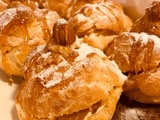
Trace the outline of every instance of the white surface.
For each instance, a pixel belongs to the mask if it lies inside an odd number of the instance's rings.
[[[18,88],[18,83],[12,84],[14,85],[9,85],[8,81],[8,77],[0,68],[0,119],[3,120],[1,119],[6,120],[19,120],[18,117],[15,106],[15,102],[16,92]]]

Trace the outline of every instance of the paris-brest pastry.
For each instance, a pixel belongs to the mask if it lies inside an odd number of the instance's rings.
[[[110,61],[106,55],[103,52],[96,48],[91,47],[84,43],[81,43],[68,23],[64,19],[60,19],[54,24],[53,33],[53,37],[48,41],[47,45],[41,45],[37,47],[29,54],[22,68],[22,73],[24,77],[24,80],[19,89],[16,100],[16,105],[17,111],[21,120],[41,120],[43,119],[52,120],[111,120],[119,98],[122,92],[122,86],[127,77],[123,75],[118,67],[114,61]]]

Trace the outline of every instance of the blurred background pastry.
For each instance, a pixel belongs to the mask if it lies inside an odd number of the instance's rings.
[[[160,102],[160,73],[159,65],[160,63],[160,38],[154,35],[149,35],[145,33],[124,32],[118,36],[110,43],[109,42],[108,48],[106,51],[106,55],[109,56],[110,60],[114,60],[117,64],[123,73],[128,76],[128,80],[125,83],[123,87],[123,91],[125,95],[129,97],[129,99],[138,101],[138,102],[150,104],[149,103],[155,104],[159,104]]]
[[[94,4],[95,3],[99,3],[104,1],[108,1],[106,0],[57,0],[59,1],[55,0],[35,0],[33,1],[38,1],[39,7],[41,8],[45,8],[56,11],[60,14],[61,17],[66,19],[67,20],[82,6],[88,3]]]
[[[149,6],[154,0],[112,0],[117,2],[120,3],[123,7],[124,11],[134,22],[139,18],[143,16],[145,12],[145,8]]]
[[[57,12],[48,10],[49,9],[39,9],[34,6],[30,8],[29,4],[25,4],[17,1],[17,2],[10,3],[7,9],[3,11],[3,12],[0,16],[0,29],[1,27],[0,34],[0,47],[2,51],[2,68],[9,76],[14,75],[21,75],[20,72],[20,68],[29,52],[38,45],[45,44],[46,42],[51,36],[54,23],[60,17]]]
[[[84,42],[87,43],[92,46],[98,48],[103,51],[105,50],[109,42],[118,34],[125,31],[129,31],[132,25],[132,21],[129,17],[125,15],[123,9],[121,5],[115,2],[109,1],[105,2],[102,2],[98,4],[86,4],[83,6],[68,20],[69,22],[72,26],[75,31],[75,32],[80,38],[82,37],[84,38]]]
[[[80,43],[73,30],[69,25],[64,19],[60,19],[54,24],[54,29],[56,32],[46,45],[39,46],[31,52],[27,58],[24,65],[22,69],[24,80],[19,89],[17,98],[16,102],[16,106],[20,119],[21,120],[41,119],[74,120],[84,120],[82,119],[93,120],[97,119],[104,120],[111,120],[117,104],[119,98],[122,92],[122,86],[127,77],[123,75],[118,67],[114,61],[110,61],[104,53],[100,50],[96,48],[91,47],[84,43]],[[79,44],[75,44],[77,41]]]
[[[156,0],[152,2],[151,5],[150,4],[147,8],[146,6],[145,13],[145,14],[137,20],[134,23],[131,29],[131,32],[139,32],[137,33],[145,32],[149,34],[153,34],[159,37],[160,37],[160,0]]]

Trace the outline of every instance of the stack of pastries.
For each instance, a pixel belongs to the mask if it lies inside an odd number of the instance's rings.
[[[24,78],[17,92],[16,103],[16,109],[20,120],[77,120],[108,120],[115,119],[114,114],[115,110],[118,115],[116,106],[122,93],[130,99],[143,103],[160,104],[159,74],[160,52],[160,41],[158,29],[159,25],[159,9],[160,1],[156,0],[147,8],[144,16],[133,23],[131,19],[125,14],[121,5],[115,2],[108,0],[48,0],[1,0],[0,5],[2,5],[0,12],[0,68],[4,70],[9,76],[16,75],[21,76]]]
[[[52,0],[39,1],[37,0],[9,0],[7,3],[7,8],[3,10],[0,15],[1,27],[0,31],[1,67],[9,76],[16,75],[21,76],[24,78],[17,92],[16,103],[16,109],[20,120],[40,120],[47,119],[49,120],[54,119],[65,120],[63,119],[78,120],[87,119],[94,120],[99,119],[106,120],[111,120],[113,116],[118,101],[123,91],[122,86],[127,78],[120,70],[115,62],[108,59],[108,58],[104,53],[102,49],[95,48],[94,46],[89,46],[84,40],[84,36],[79,36],[75,29],[80,29],[84,27],[82,25],[75,27],[73,19],[80,20],[74,16],[81,15],[82,10],[86,7],[86,11],[90,5],[91,16],[84,16],[93,21],[97,28],[94,28],[90,31],[97,33],[93,36],[104,36],[111,32],[115,37],[119,32],[127,31],[131,28],[132,22],[130,18],[125,15],[120,4],[110,1],[91,0],[91,1],[84,0],[80,1],[75,0],[71,1],[64,0],[59,2]],[[103,15],[107,21],[110,19],[111,24],[107,26],[108,22],[107,22],[102,25],[100,23],[102,20]],[[131,26],[125,26],[125,21],[129,22]],[[96,21],[95,16],[101,13]],[[90,22],[86,20],[86,22],[90,26]],[[115,23],[118,27],[114,28]],[[100,39],[96,41],[99,44]],[[56,2],[57,6],[54,5]]]
[[[104,1],[96,0],[86,1],[88,0],[79,1],[75,0],[71,1],[66,0],[58,1],[59,3],[55,0],[50,1],[50,0],[41,1],[33,0],[10,0],[6,9],[0,15],[0,21],[3,21],[0,25],[1,29],[0,33],[0,48],[2,52],[2,57],[1,59],[2,63],[1,67],[10,77],[13,75],[21,75],[20,69],[27,56],[29,52],[37,46],[42,44],[46,44],[48,40],[52,34],[52,29],[55,21],[60,18],[66,18],[74,29],[76,34],[80,38],[85,42],[94,47],[99,48],[104,51],[108,44],[111,40],[114,37],[118,34],[124,31],[129,31],[132,25],[132,22],[130,18],[124,14],[122,7],[120,4],[110,1]],[[81,30],[81,37],[76,29]],[[63,16],[63,15],[70,15],[69,19]],[[72,8],[72,14],[67,11]],[[61,6],[66,6],[64,11]],[[107,21],[101,24],[103,19]],[[84,18],[85,20],[81,19],[81,15]],[[49,8],[45,5],[52,5],[49,7]],[[99,16],[98,20],[95,16]],[[83,10],[86,12],[84,14]],[[53,3],[57,5],[53,5]],[[58,10],[62,10],[61,12]]]

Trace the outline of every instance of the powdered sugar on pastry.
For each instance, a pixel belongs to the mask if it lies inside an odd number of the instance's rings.
[[[88,58],[87,59],[87,55],[91,54],[92,53],[99,55],[102,59],[106,57],[104,53],[98,49],[97,48],[93,48],[84,43],[82,43],[80,47],[81,48],[75,49],[72,50],[78,53],[78,55],[74,61],[73,63],[69,63],[66,59],[61,56],[60,59],[62,60],[56,65],[52,65],[48,68],[41,71],[37,73],[32,72],[32,79],[35,78],[39,78],[41,79],[41,83],[47,88],[55,85],[61,82],[61,80],[64,80],[69,78],[73,76],[74,76],[75,71],[82,69],[83,66],[86,66],[86,68],[88,64],[92,64]],[[32,52],[28,59],[31,58],[37,54],[41,54],[37,60],[37,61],[41,59],[41,57],[44,61],[50,57],[51,53],[51,52],[44,53],[42,52],[45,47],[47,46],[43,45],[40,45],[42,46],[37,47],[37,49]],[[52,75],[52,79],[46,83],[44,80],[45,79],[50,76],[51,75]],[[68,69],[63,73],[60,73],[59,69],[62,69],[60,68],[64,68]]]
[[[125,34],[127,36],[133,36],[135,38],[135,42],[140,41],[141,41],[142,45],[146,45],[149,41],[154,41],[154,48],[159,48],[160,44],[160,38],[155,35],[150,35],[144,32],[138,34],[134,32],[125,32],[122,34]],[[130,42],[134,42],[131,38],[130,41]]]
[[[63,119],[63,120],[76,118],[85,120],[90,119],[111,119],[115,109],[116,104],[122,92],[122,86],[127,78],[125,75],[123,75],[114,61],[110,61],[104,53],[98,49],[90,46],[85,43],[79,44],[81,46],[76,46],[77,44],[74,44],[76,38],[72,30],[65,21],[59,24],[60,21],[56,22],[54,26],[53,38],[49,40],[49,41],[45,47],[40,46],[35,50],[30,55],[24,64],[25,69],[22,68],[22,72],[25,80],[22,84],[19,92],[17,98],[17,103],[21,106],[22,109],[17,108],[20,114],[19,116],[22,118],[27,119],[41,118],[54,119]],[[24,112],[28,115],[22,116],[21,112]],[[33,107],[31,109],[28,105]],[[24,101],[26,101],[24,105]]]

